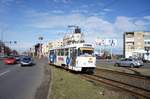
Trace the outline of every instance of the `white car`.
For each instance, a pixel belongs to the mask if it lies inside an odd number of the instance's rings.
[[[144,65],[143,62],[143,61],[137,59],[131,58],[124,58],[126,59],[122,59],[118,61],[116,61],[114,65],[116,66],[120,66],[133,67],[140,67]]]

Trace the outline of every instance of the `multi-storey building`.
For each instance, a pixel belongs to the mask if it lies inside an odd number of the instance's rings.
[[[123,48],[124,52],[124,56],[127,58],[131,56],[131,57],[135,56],[144,58],[144,57],[148,56],[146,57],[150,57],[149,52],[150,54],[150,32],[125,32],[124,35],[124,50]]]
[[[42,51],[41,49],[42,53],[40,53],[44,56],[47,56],[50,49],[55,48],[57,48],[63,46],[63,40],[56,40],[54,41],[49,41],[48,43],[42,44]]]
[[[78,43],[83,43],[84,42],[83,33],[81,33],[81,29],[77,27],[78,28],[75,28],[74,32],[70,34],[64,36],[63,41],[63,45],[65,46],[66,45]]]
[[[43,56],[47,56],[48,55],[49,47],[47,43],[46,43],[42,45],[42,52]]]
[[[59,40],[57,40],[49,42],[49,48],[56,48],[64,46],[63,45],[63,40],[61,39]]]

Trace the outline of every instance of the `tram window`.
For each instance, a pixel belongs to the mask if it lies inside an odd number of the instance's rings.
[[[93,50],[83,50],[83,52],[82,50],[83,54],[91,54],[89,55],[93,54]]]
[[[73,48],[70,48],[70,56],[74,55],[73,54]]]
[[[77,49],[74,49],[74,53],[76,57],[77,54]]]
[[[70,49],[70,56],[75,57],[77,54],[77,50],[75,48],[71,48],[73,49]]]
[[[65,56],[68,56],[69,54],[69,49],[65,49]]]
[[[55,55],[58,55],[58,50],[55,50]]]
[[[61,52],[59,48],[58,50],[58,54],[60,57],[61,53]]]
[[[64,56],[64,49],[61,49],[61,56]]]
[[[78,56],[82,54],[81,50],[80,49],[79,47],[78,49]]]
[[[78,56],[80,56],[80,55],[93,55],[93,50],[92,49],[86,49],[86,48],[83,49],[81,48],[81,49],[78,49]],[[82,49],[82,50],[81,50]]]

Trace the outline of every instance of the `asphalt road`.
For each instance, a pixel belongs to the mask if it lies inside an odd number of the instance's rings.
[[[1,61],[0,63],[0,99],[34,99],[36,92],[37,88],[41,85],[43,79],[44,71],[43,66],[41,66],[38,62],[35,66],[29,67],[20,67],[18,64],[14,65],[4,65]]]

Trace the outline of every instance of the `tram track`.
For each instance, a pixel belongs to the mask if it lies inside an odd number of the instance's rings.
[[[103,77],[111,79],[117,81],[125,83],[139,87],[150,91],[150,85],[149,87],[150,83],[150,77],[141,75],[133,74],[122,72],[117,71],[113,70],[103,69],[98,69],[97,67],[96,72],[96,73],[94,74],[99,75]]]
[[[150,77],[147,76],[137,75],[127,73],[116,71],[106,69],[102,69],[96,68],[95,74],[91,75],[83,73],[82,73],[71,71],[71,73],[76,74],[77,74],[84,79],[88,81],[93,82],[97,84],[102,84],[106,85],[110,87],[117,88],[119,90],[121,90],[133,95],[139,97],[139,99],[150,99]]]
[[[150,79],[148,77],[133,75],[126,73],[114,71],[101,69],[96,69],[96,73],[94,75],[82,74],[81,76],[85,79],[89,81],[95,82],[98,83],[102,83],[107,85],[110,86],[121,89],[122,90],[139,97],[141,97],[145,99],[150,99],[150,89],[146,87],[149,86],[150,82]],[[146,85],[141,85],[144,83]],[[117,77],[118,75],[118,79]]]

